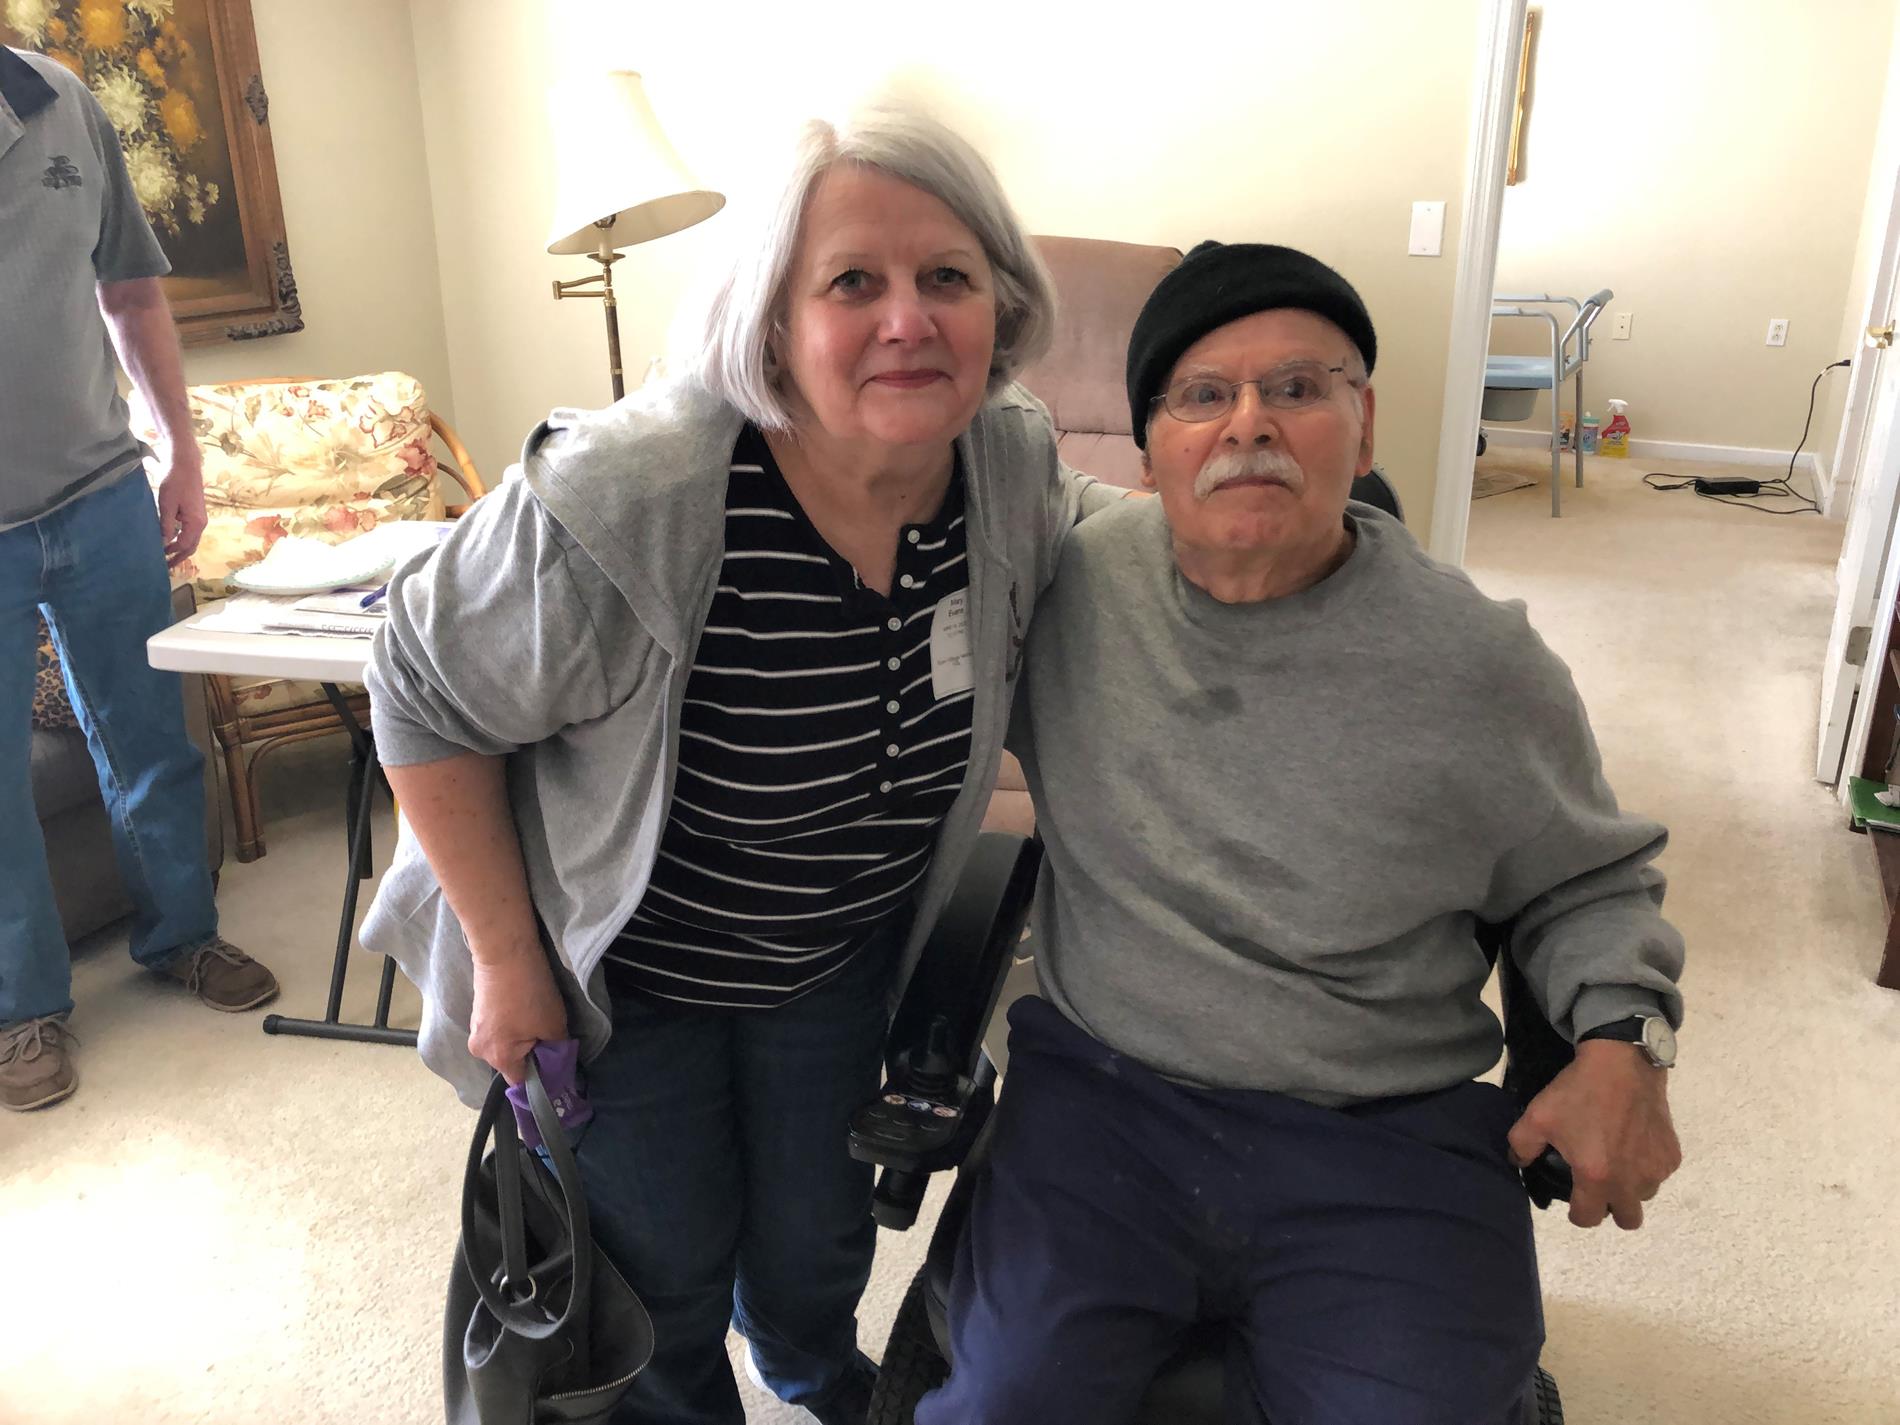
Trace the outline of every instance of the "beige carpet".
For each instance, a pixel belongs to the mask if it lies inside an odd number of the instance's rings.
[[[1562,519],[1550,519],[1545,483],[1474,505],[1467,564],[1487,593],[1526,599],[1533,621],[1576,672],[1620,799],[1671,826],[1669,911],[1689,940],[1683,1061],[1671,1084],[1686,1160],[1639,1233],[1582,1232],[1555,1218],[1539,1224],[1549,1333],[1547,1356],[1575,1420],[1798,1425],[1900,1422],[1900,1303],[1892,1267],[1899,1245],[1900,995],[1871,984],[1883,926],[1871,856],[1828,792],[1810,779],[1818,716],[1818,675],[1831,614],[1841,526],[1811,515],[1778,519],[1640,485],[1651,464],[1587,458],[1584,490],[1565,487]],[[1502,451],[1480,463],[1514,462],[1535,452]],[[1671,463],[1680,473],[1719,473],[1723,468]]]
[[[1536,623],[1578,673],[1622,799],[1673,826],[1671,911],[1689,934],[1691,1018],[1674,1090],[1689,1161],[1640,1234],[1583,1233],[1554,1218],[1540,1226],[1553,1367],[1575,1420],[1741,1425],[1900,1422],[1900,1305],[1892,1267],[1900,1244],[1900,996],[1873,988],[1880,902],[1866,847],[1808,774],[1839,527],[1815,518],[1774,520],[1636,488],[1642,466],[1597,460],[1554,522],[1541,484],[1474,507],[1470,565],[1488,591],[1528,599]],[[253,1017],[218,1017],[135,971],[110,933],[81,948],[76,973],[84,1082],[77,1098],[48,1113],[0,1118],[0,1241],[8,1277],[0,1354],[0,1423],[430,1422],[439,1419],[437,1318],[469,1117],[405,1050],[263,1037]],[[260,863],[227,867],[222,898],[228,932],[278,968],[287,1013],[321,1013],[339,891],[342,752],[334,743],[287,752],[266,779],[271,854]],[[887,1234],[864,1318],[864,1343],[875,1354],[924,1240]],[[757,1423],[802,1420],[742,1385]],[[351,1012],[367,1014],[375,962],[357,965]]]

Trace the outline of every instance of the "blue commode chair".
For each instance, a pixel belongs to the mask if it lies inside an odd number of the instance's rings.
[[[1580,303],[1574,298],[1552,295],[1498,295],[1493,302],[1491,317],[1534,318],[1549,324],[1551,343],[1549,356],[1487,355],[1482,420],[1523,421],[1532,416],[1538,391],[1551,391],[1551,516],[1560,516],[1560,402],[1557,393],[1566,380],[1575,379],[1574,406],[1579,424],[1574,445],[1576,485],[1582,487],[1583,475],[1580,422],[1583,414],[1582,368],[1589,356],[1589,330],[1614,293],[1606,288]],[[1567,328],[1561,328],[1554,307],[1567,307],[1575,313]]]

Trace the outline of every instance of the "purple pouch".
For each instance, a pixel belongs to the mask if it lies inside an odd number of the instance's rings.
[[[568,1038],[562,1041],[537,1043],[533,1051],[534,1060],[560,1123],[570,1134],[591,1120],[593,1111],[583,1095],[579,1082],[579,1042]],[[519,1136],[522,1142],[531,1149],[541,1149],[543,1141],[529,1103],[526,1084],[507,1087],[506,1096],[512,1106]]]

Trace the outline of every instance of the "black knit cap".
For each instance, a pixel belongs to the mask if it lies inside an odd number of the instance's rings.
[[[1252,243],[1223,244],[1212,240],[1200,243],[1161,280],[1145,304],[1132,330],[1125,374],[1135,444],[1144,448],[1150,400],[1161,392],[1178,358],[1204,335],[1228,323],[1264,310],[1287,308],[1308,310],[1334,323],[1354,342],[1370,374],[1376,358],[1376,335],[1367,310],[1354,288],[1334,269],[1303,252],[1283,246]]]

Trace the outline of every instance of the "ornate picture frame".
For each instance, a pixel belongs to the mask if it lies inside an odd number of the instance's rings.
[[[1507,165],[1506,186],[1515,186],[1524,179],[1524,137],[1534,69],[1534,51],[1541,11],[1531,7],[1526,13],[1516,89]]]
[[[261,76],[250,0],[0,0],[0,41],[46,54],[83,77],[118,131],[136,191],[174,271],[163,281],[183,343],[191,345],[285,334],[305,327],[288,247],[269,124],[269,100]]]

